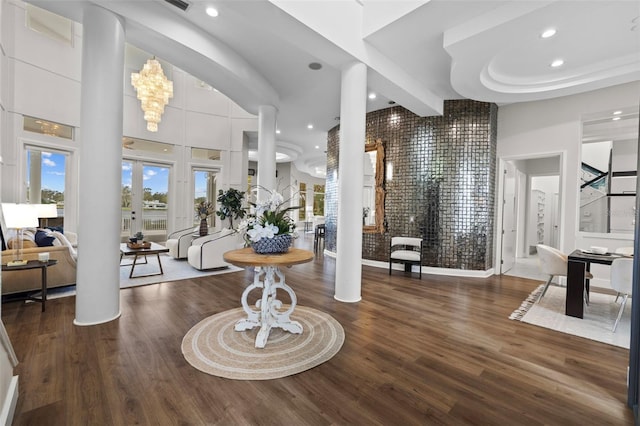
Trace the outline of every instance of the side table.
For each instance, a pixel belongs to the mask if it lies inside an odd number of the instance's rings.
[[[41,269],[41,297],[39,298],[29,295],[28,299],[40,302],[42,307],[40,311],[44,312],[47,294],[47,268],[55,265],[59,262],[53,258],[45,262],[42,262],[38,260],[29,260],[26,264],[22,265],[9,266],[3,263],[1,267],[2,271],[22,271],[36,269]]]
[[[293,312],[297,303],[297,299],[293,289],[286,284],[284,275],[279,267],[286,267],[311,261],[314,256],[310,251],[294,248],[290,248],[288,252],[281,254],[256,254],[251,247],[229,251],[223,254],[224,260],[237,266],[255,268],[254,282],[245,289],[242,295],[241,302],[247,317],[238,321],[235,326],[235,331],[242,331],[258,327],[260,328],[255,341],[255,348],[264,348],[272,328],[279,328],[294,334],[301,334],[303,330],[299,322],[291,320],[290,316]],[[286,291],[291,299],[291,304],[285,311],[282,301],[278,300],[276,293],[278,289]],[[255,304],[255,309],[249,306],[248,297],[250,292],[255,289],[262,289],[262,294]]]

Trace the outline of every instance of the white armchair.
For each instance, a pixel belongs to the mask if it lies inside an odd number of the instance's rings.
[[[166,243],[166,246],[169,250],[169,255],[176,259],[187,259],[188,249],[190,247],[195,235],[198,233],[199,227],[192,227],[190,228],[176,231],[168,235]]]
[[[223,230],[206,236],[194,239],[188,249],[188,263],[196,269],[201,270],[225,267],[229,265],[223,259],[223,254],[228,251],[237,249],[243,247],[243,241],[238,232],[234,230],[224,229]]]
[[[537,247],[538,258],[541,271],[545,274],[549,275],[549,277],[545,284],[543,289],[535,303],[539,302],[546,293],[549,286],[554,277],[566,277],[568,268],[568,256],[559,250],[555,248],[542,244],[538,244]],[[589,272],[585,270],[585,279],[589,280],[593,278],[593,275]],[[588,305],[588,300],[586,290],[585,291],[585,301]]]

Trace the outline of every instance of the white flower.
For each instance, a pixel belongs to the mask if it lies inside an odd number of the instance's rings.
[[[271,195],[269,201],[269,210],[275,211],[284,201],[284,199],[282,195],[277,192],[274,191]]]
[[[263,226],[257,223],[253,227],[253,229],[248,230],[247,234],[252,242],[256,242],[264,238],[270,239],[274,237],[278,232],[278,227],[274,225],[267,223]]]

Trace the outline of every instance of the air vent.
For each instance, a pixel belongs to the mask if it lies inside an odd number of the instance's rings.
[[[187,2],[182,0],[164,0],[168,3],[184,11],[185,11],[189,8],[190,4],[190,3]]]

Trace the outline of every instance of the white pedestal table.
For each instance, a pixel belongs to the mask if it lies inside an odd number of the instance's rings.
[[[293,289],[285,283],[285,277],[279,267],[305,263],[311,261],[314,256],[313,252],[295,248],[290,248],[286,253],[278,254],[257,254],[251,247],[225,252],[223,258],[227,262],[240,267],[255,267],[254,282],[244,290],[241,299],[243,309],[247,314],[247,318],[239,320],[234,327],[237,332],[260,327],[255,342],[255,348],[264,348],[272,328],[279,328],[295,334],[301,334],[303,330],[299,322],[290,320],[290,316],[293,312],[297,303],[297,299]],[[278,288],[289,294],[291,301],[290,307],[282,312],[282,302],[276,298]],[[249,293],[255,289],[262,289],[262,295],[255,303],[255,309],[250,306],[248,301]]]

